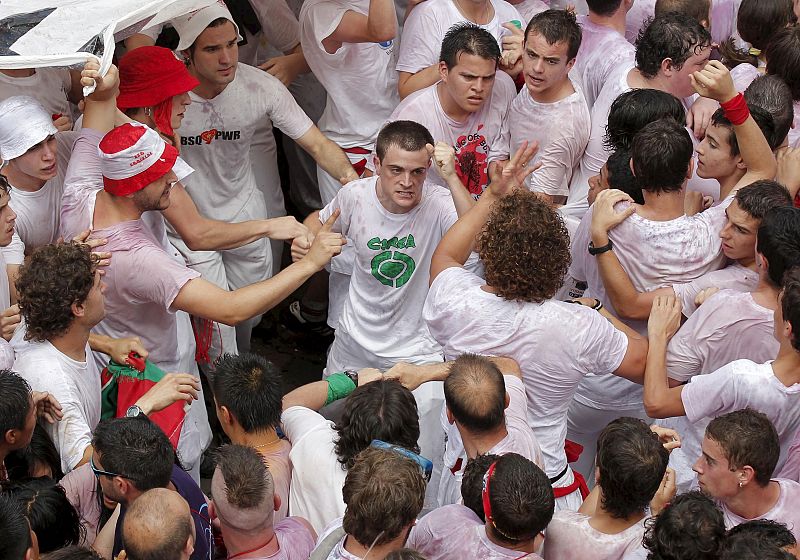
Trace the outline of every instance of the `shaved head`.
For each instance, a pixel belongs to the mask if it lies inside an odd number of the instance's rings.
[[[274,512],[274,485],[272,477],[261,455],[254,448],[238,445],[226,445],[220,449],[217,458],[217,465],[212,480],[212,493],[215,510],[222,524],[240,532],[258,532],[271,525]]]
[[[155,488],[147,491],[137,498],[127,510],[123,524],[123,543],[129,560],[175,560],[187,558],[193,549],[195,530],[190,508],[185,499],[176,492],[165,488]]]

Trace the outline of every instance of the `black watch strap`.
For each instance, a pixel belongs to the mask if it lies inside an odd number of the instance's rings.
[[[358,386],[358,372],[354,370],[345,370],[343,373],[354,383],[357,388]]]
[[[613,249],[613,244],[610,238],[607,244],[603,246],[599,247],[594,246],[593,242],[589,241],[588,250],[589,254],[595,256],[604,253]]]

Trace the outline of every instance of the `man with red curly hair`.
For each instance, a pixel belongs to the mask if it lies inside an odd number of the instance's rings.
[[[588,307],[553,300],[570,263],[569,238],[565,225],[554,208],[527,190],[511,188],[522,184],[534,150],[524,143],[504,169],[496,173],[477,205],[447,232],[432,257],[430,290],[422,314],[431,333],[443,346],[445,355],[449,360],[465,352],[512,357],[520,364],[528,398],[528,420],[542,448],[546,472],[555,489],[556,509],[577,509],[581,502],[582,477],[569,468],[564,448],[567,425],[566,412],[579,382],[588,373],[603,375],[612,373],[641,383],[647,351],[647,340],[625,326],[597,305],[593,306],[599,313]],[[485,267],[485,280],[462,268],[474,245]]]

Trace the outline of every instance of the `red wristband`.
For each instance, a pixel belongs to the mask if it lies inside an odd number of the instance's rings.
[[[735,97],[728,101],[720,104],[724,112],[724,116],[735,126],[743,124],[750,115],[749,109],[742,93],[738,93]]]

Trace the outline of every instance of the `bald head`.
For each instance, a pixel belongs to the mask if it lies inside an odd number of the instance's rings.
[[[217,457],[217,465],[212,480],[212,493],[215,510],[223,528],[248,533],[258,532],[271,526],[275,507],[274,486],[272,477],[261,455],[254,448],[238,445],[226,445],[219,450]]]
[[[503,375],[494,363],[485,357],[471,354],[464,354],[452,363],[449,374],[444,383],[444,390],[447,407],[457,422],[470,431],[478,433],[491,431],[504,424],[504,411],[506,403],[506,393]]]
[[[138,497],[127,510],[123,525],[123,540],[128,560],[187,560],[192,552],[195,538],[193,521],[188,503],[176,492],[163,488],[150,489]]]

